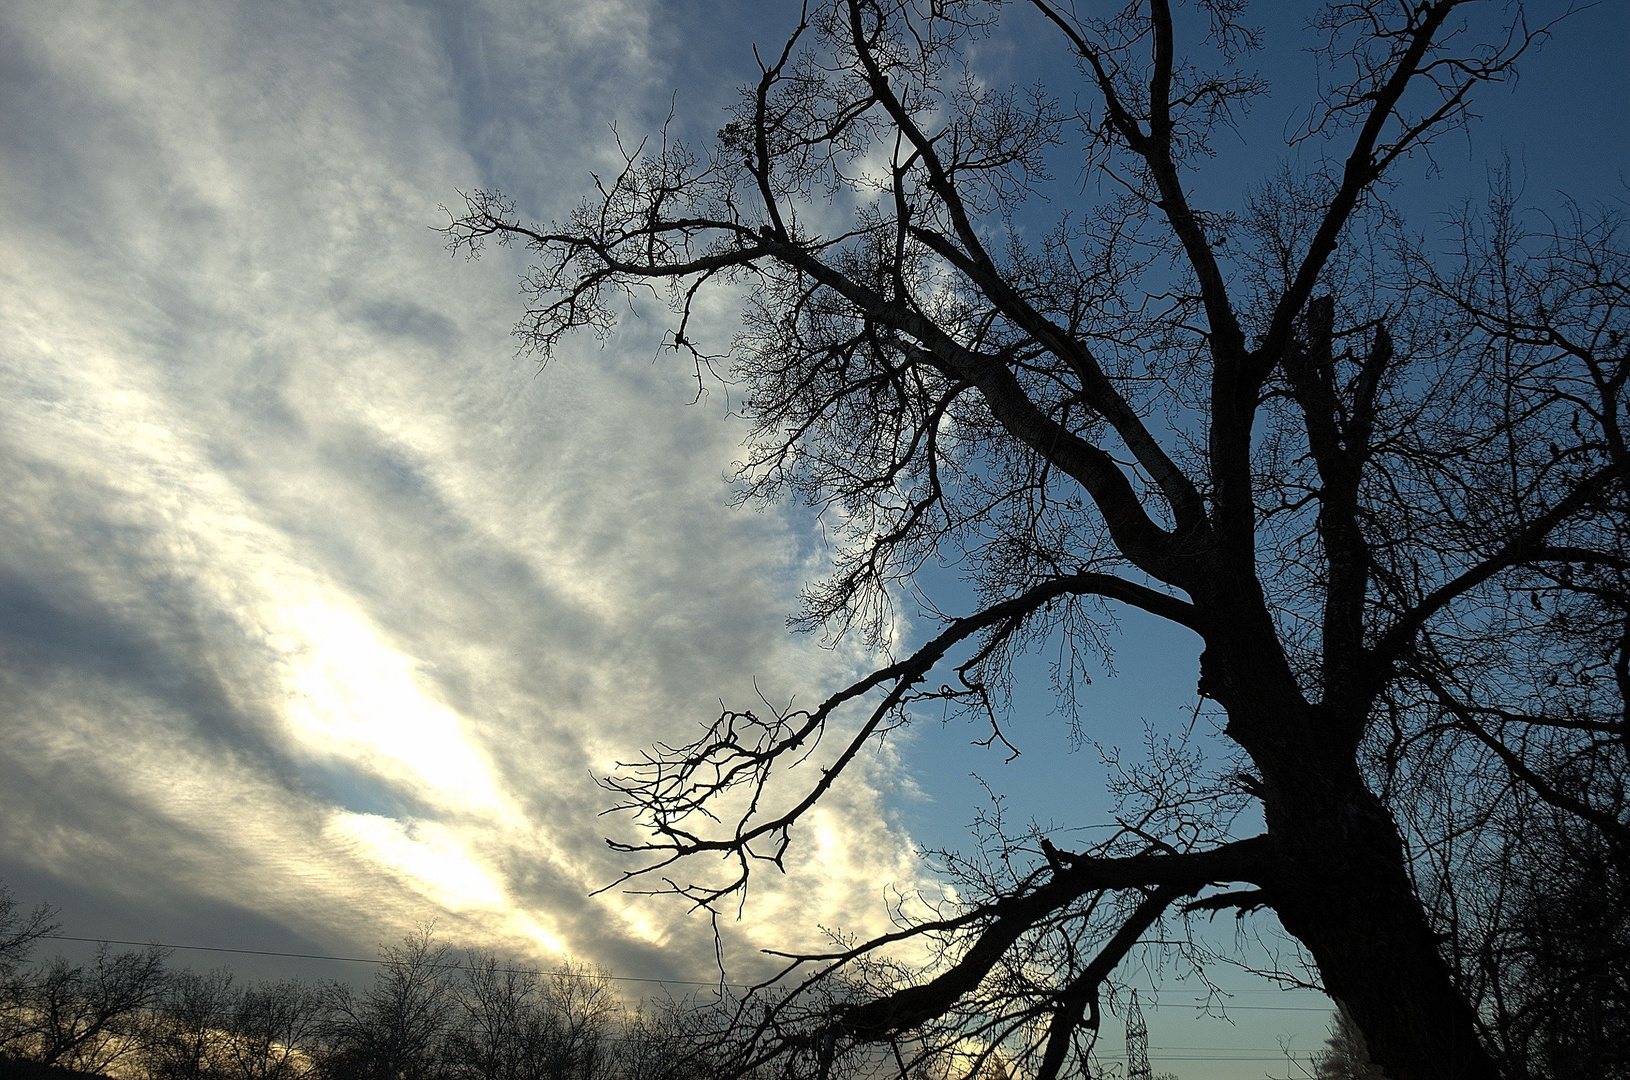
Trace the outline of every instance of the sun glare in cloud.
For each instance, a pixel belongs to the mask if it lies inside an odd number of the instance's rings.
[[[425,821],[404,821],[380,815],[341,811],[334,813],[328,828],[336,844],[349,848],[361,848],[361,853],[400,879],[405,879],[436,903],[451,912],[500,911],[509,903],[502,885],[473,858],[453,832],[441,824]]]
[[[468,741],[459,717],[430,693],[413,660],[385,644],[371,624],[354,611],[334,603],[317,600],[277,612],[286,632],[272,635],[269,643],[285,652],[288,720],[296,743],[314,755],[335,758],[393,783],[409,778],[415,795],[445,810],[491,815],[514,824],[520,816],[507,805],[485,756]]]

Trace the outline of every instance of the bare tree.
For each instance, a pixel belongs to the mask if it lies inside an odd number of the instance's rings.
[[[1536,1077],[1615,1077],[1630,1071],[1630,871],[1625,850],[1590,824],[1531,795],[1506,809],[1498,844],[1486,846],[1484,859],[1496,864],[1478,878],[1485,890],[1474,897],[1454,896],[1462,931],[1456,935],[1458,961],[1466,984],[1480,991],[1489,1039],[1510,1060],[1524,1062]],[[1568,777],[1552,774],[1547,782],[1577,798],[1578,790]]]
[[[462,978],[453,990],[456,1015],[442,1050],[450,1075],[485,1080],[519,1080],[542,1074],[537,1063],[542,1056],[546,1029],[538,1002],[538,976],[532,972],[502,967],[495,955],[470,953],[467,957]]]
[[[19,1045],[32,1025],[26,1011],[26,978],[18,972],[28,960],[37,941],[58,932],[59,927],[52,909],[43,903],[26,913],[22,912],[9,888],[0,883],[0,1052],[7,1052]]]
[[[625,1013],[616,1047],[614,1074],[621,1080],[700,1080],[731,1075],[735,1063],[729,1060],[730,1039],[724,1034],[735,1014],[728,1002],[711,996],[705,1000],[695,996],[653,998],[641,1002],[638,1008]]]
[[[88,964],[74,964],[59,956],[35,971],[20,986],[18,1014],[20,1021],[4,1049],[18,1057],[35,1062],[97,1072],[140,1049],[147,1011],[161,1000],[166,983],[163,952],[153,947],[140,952],[114,953],[104,944]]]
[[[1221,713],[1222,771],[1169,759],[1130,775],[1121,829],[1094,847],[1065,851],[1046,837],[1009,836],[961,863],[961,902],[876,939],[790,959],[780,993],[742,1007],[734,1062],[827,1074],[857,1053],[895,1055],[902,1073],[940,1051],[984,1045],[1042,1080],[1085,1070],[1106,989],[1128,953],[1184,912],[1269,911],[1300,945],[1394,1080],[1497,1075],[1490,989],[1471,978],[1480,922],[1498,916],[1483,843],[1509,832],[1508,808],[1531,798],[1622,843],[1630,636],[1627,529],[1625,235],[1610,212],[1527,233],[1510,199],[1445,252],[1411,241],[1387,203],[1388,183],[1548,32],[1521,9],[1466,0],[1338,0],[1314,18],[1325,71],[1291,155],[1236,208],[1206,208],[1192,193],[1214,137],[1265,87],[1245,65],[1258,44],[1240,0],[987,3],[976,0],[809,0],[711,145],[662,135],[638,146],[565,223],[529,225],[498,192],[474,191],[446,229],[454,251],[518,241],[535,255],[519,338],[545,355],[573,330],[611,331],[620,305],[646,293],[673,300],[672,349],[731,384],[751,429],[739,480],[744,499],[800,496],[827,513],[840,542],[831,576],[810,586],[800,625],[887,642],[900,586],[931,561],[961,569],[978,605],[937,597],[942,623],[926,642],[810,709],[731,708],[690,744],[655,749],[610,782],[653,838],[631,847],[680,895],[708,908],[740,902],[754,868],[782,865],[794,828],[869,744],[928,708],[967,708],[998,726],[1016,655],[1043,642],[1058,650],[1055,685],[1068,712],[1119,607],[1134,607],[1192,631],[1202,644],[1199,694]],[[999,16],[1039,19],[1077,62],[1074,86],[1002,89],[971,69],[967,45]],[[695,299],[714,284],[739,289],[745,323],[729,349],[708,349],[692,317]],[[935,945],[937,963],[912,971],[890,949],[909,941]],[[1255,802],[1267,830],[1238,838],[1228,825],[1241,803]],[[675,862],[724,855],[726,875],[679,877]]]
[[[451,949],[435,939],[429,927],[409,935],[400,946],[385,946],[381,966],[372,986],[360,995],[344,984],[330,985],[326,1012],[327,1028],[319,1055],[322,1076],[342,1080],[420,1080],[437,1074],[437,1051],[444,1034],[452,1005],[450,994]]]
[[[236,1080],[299,1080],[312,1074],[326,1020],[326,1008],[322,993],[295,980],[261,983],[245,990],[236,1002],[228,1021],[222,1068],[223,1074]]]
[[[544,1003],[543,1012],[548,1034],[543,1074],[551,1080],[598,1080],[609,1075],[614,1059],[611,1042],[622,1009],[604,970],[569,963],[546,975],[540,986]]]
[[[164,993],[142,1031],[138,1059],[147,1076],[155,1080],[203,1080],[225,1074],[228,1057],[229,1025],[239,999],[230,970],[220,969],[203,975],[189,970],[170,973]]]
[[[9,888],[0,882],[0,980],[9,979],[28,959],[36,942],[57,932],[61,928],[55,919],[56,911],[42,903],[26,913],[22,912]]]
[[[452,993],[457,1006],[440,1053],[448,1076],[487,1080],[602,1080],[613,1074],[613,1047],[624,1012],[604,972],[569,963],[557,971],[545,973],[505,966],[492,954],[470,953]]]

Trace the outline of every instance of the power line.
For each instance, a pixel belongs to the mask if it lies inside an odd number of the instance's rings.
[[[1276,1047],[1227,1047],[1205,1046],[1170,1046],[1152,1045],[1148,1048],[1152,1051],[1203,1052],[1250,1053],[1272,1053],[1282,1056],[1283,1052],[1282,1048]]]
[[[222,947],[53,934],[41,936],[45,939],[86,943],[158,948],[162,949],[367,964],[386,965],[401,962],[377,957],[371,958],[230,947]],[[568,978],[685,986],[714,987],[748,990],[753,988],[752,984],[670,978],[642,977],[532,968],[498,967],[497,972]],[[1198,1004],[1186,1005],[1175,1003],[1150,1003],[1146,1007],[1152,1009],[1194,1009],[1215,1008],[1227,1011],[1288,1011],[1329,1013],[1329,1008],[1302,1006],[1238,1005],[1219,1004],[1214,1006]],[[469,964],[441,963],[432,966],[447,970],[470,970]]]
[[[123,945],[178,950],[384,965],[402,963],[383,958],[371,958],[225,947],[218,947],[86,937],[54,934],[42,936],[47,939],[90,943]],[[525,968],[497,967],[497,972],[585,979],[714,987],[722,984],[717,981],[709,981],[621,976],[587,972]],[[440,970],[471,970],[468,964],[440,963],[431,966]],[[724,983],[728,988],[750,989],[749,984]]]
[[[1329,1013],[1334,1012],[1333,1008],[1305,1006],[1261,1006],[1220,1004],[1214,1005],[1199,1004],[1185,1005],[1173,1003],[1171,1004],[1149,1004],[1147,1008],[1155,1009],[1170,1008],[1186,1008],[1198,1010],[1215,1008],[1220,1011],[1288,1011]]]

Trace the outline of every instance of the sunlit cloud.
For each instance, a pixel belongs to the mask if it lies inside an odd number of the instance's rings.
[[[453,913],[474,910],[501,913],[507,910],[509,901],[501,884],[467,852],[452,831],[434,822],[404,821],[375,814],[335,813],[329,828],[339,846],[358,846],[364,855],[421,891],[436,904]],[[549,935],[549,949],[560,951],[559,939]]]
[[[177,910],[207,900],[236,906],[334,948],[365,949],[430,920],[466,943],[581,958],[637,975],[711,970],[711,926],[667,902],[600,889],[631,865],[602,843],[627,823],[596,816],[611,801],[594,777],[658,738],[680,742],[727,701],[818,697],[865,658],[786,635],[780,621],[821,559],[818,532],[791,511],[733,512],[722,478],[740,449],[716,399],[695,406],[689,373],[655,364],[656,319],[635,319],[607,346],[575,341],[544,375],[513,353],[516,258],[502,251],[473,266],[449,260],[428,227],[459,186],[500,184],[542,216],[558,214],[613,150],[603,125],[661,120],[671,92],[650,4],[623,2],[145,4],[138,10],[67,0],[0,13],[0,66],[23,109],[0,137],[0,238],[0,625],[0,693],[9,725],[0,752],[0,858],[86,889]],[[738,961],[798,928],[883,926],[889,887],[915,888],[923,872],[882,794],[899,768],[883,762],[840,788],[803,832],[787,877],[764,876],[725,944]],[[722,341],[734,328],[727,297],[703,314]]]
[[[411,660],[381,643],[375,628],[355,612],[333,604],[313,603],[277,612],[293,634],[272,634],[269,641],[283,656],[291,740],[297,748],[342,760],[399,783],[407,772],[421,796],[448,810],[513,816],[504,805],[497,781],[484,757],[467,741],[459,717],[431,695]]]

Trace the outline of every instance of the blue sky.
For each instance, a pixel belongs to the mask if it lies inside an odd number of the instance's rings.
[[[751,66],[750,42],[776,42],[790,15],[778,3],[517,0],[53,3],[0,6],[0,245],[0,707],[0,875],[25,899],[59,902],[76,934],[356,954],[431,918],[455,938],[551,960],[566,952],[630,975],[705,976],[713,953],[705,922],[658,901],[591,892],[626,865],[605,850],[596,772],[753,694],[811,699],[868,660],[783,631],[800,583],[820,572],[817,530],[797,507],[733,511],[723,479],[741,438],[717,395],[693,406],[687,372],[655,362],[661,311],[627,322],[610,342],[573,341],[541,376],[507,336],[519,310],[514,253],[451,261],[430,229],[460,187],[500,186],[539,220],[563,213],[614,155],[607,124],[643,134],[675,107],[682,122],[707,132]],[[1097,753],[1072,747],[1044,691],[1023,689],[1009,729],[1025,754],[1008,764],[957,725],[919,724],[838,791],[785,881],[765,884],[728,938],[738,964],[794,929],[879,926],[885,886],[936,887],[918,848],[957,845],[984,798],[974,774],[1010,794],[1010,817],[1078,825],[1104,806]],[[1407,166],[1395,199],[1422,231],[1481,188],[1490,164],[1509,154],[1535,203],[1621,196],[1630,157],[1624,113],[1630,14],[1616,1],[1580,13],[1526,66],[1518,88],[1485,93],[1481,126],[1439,143],[1438,172]],[[1133,620],[1087,702],[1091,737],[1122,744],[1185,724],[1193,703],[1195,643],[1183,633]],[[1225,206],[1279,161],[1279,138],[1313,73],[1296,36],[1310,5],[1285,1],[1257,6],[1273,47],[1260,63],[1282,89],[1259,106],[1198,188]],[[1315,1046],[1326,1015],[1266,1011],[1265,987],[1233,979],[1245,1005],[1233,1027],[1166,1006],[1150,1014],[1156,1046]],[[1071,78],[1055,42],[1019,12],[978,54],[992,78]],[[1165,1052],[1183,1076],[1256,1076],[1270,1064],[1204,1066]],[[727,339],[734,316],[724,296],[706,310],[706,326]]]

